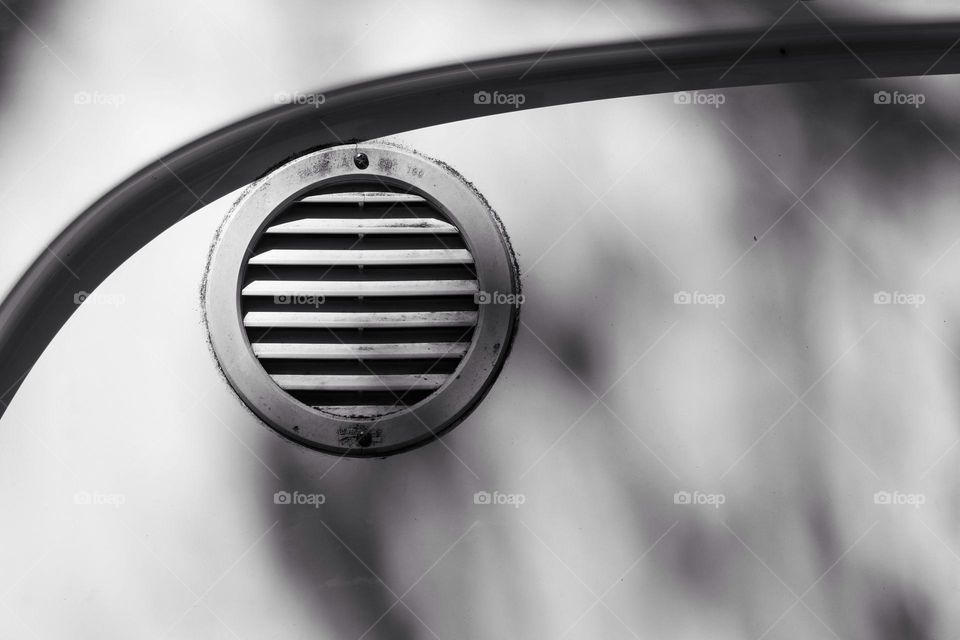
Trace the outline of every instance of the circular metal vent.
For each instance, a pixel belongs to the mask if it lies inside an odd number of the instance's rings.
[[[248,406],[277,431],[308,446],[342,455],[375,456],[401,451],[428,441],[461,421],[487,391],[506,358],[521,302],[514,258],[498,220],[480,196],[451,168],[387,144],[371,144],[322,150],[296,159],[251,185],[226,218],[208,264],[204,309],[213,350],[228,380]]]

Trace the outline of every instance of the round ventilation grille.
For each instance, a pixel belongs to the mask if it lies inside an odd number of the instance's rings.
[[[462,420],[486,392],[505,360],[517,319],[519,298],[514,258],[497,219],[477,193],[448,167],[392,146],[371,144],[327,149],[296,159],[250,186],[225,220],[209,263],[204,306],[212,347],[225,375],[248,406],[277,431],[306,445],[343,455],[374,456],[400,451],[429,441]]]

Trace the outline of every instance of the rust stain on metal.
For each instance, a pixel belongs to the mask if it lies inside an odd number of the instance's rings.
[[[338,439],[341,446],[358,446],[365,447],[382,443],[383,439],[382,429],[379,428],[367,429],[361,426],[350,426],[348,427],[342,427],[337,430]]]

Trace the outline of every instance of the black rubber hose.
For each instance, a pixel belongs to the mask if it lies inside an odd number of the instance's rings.
[[[531,53],[441,67],[324,91],[322,100],[277,107],[221,129],[183,147],[140,170],[94,203],[68,225],[26,271],[0,306],[0,415],[46,346],[76,309],[75,293],[93,290],[131,255],[173,224],[210,202],[250,182],[289,158],[315,148],[390,135],[418,128],[504,112],[601,99],[675,91],[789,82],[957,73],[960,69],[960,23],[867,25],[847,24],[829,29],[819,22],[765,32],[761,30],[703,34]],[[524,95],[522,104],[476,104],[474,94],[482,91]]]

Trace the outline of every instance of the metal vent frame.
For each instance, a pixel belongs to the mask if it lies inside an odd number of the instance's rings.
[[[456,225],[473,257],[479,291],[519,295],[519,280],[513,251],[496,215],[468,182],[447,166],[387,143],[367,143],[328,148],[294,159],[249,186],[224,220],[208,262],[202,305],[211,348],[227,380],[250,409],[277,432],[311,448],[339,455],[362,457],[383,456],[426,444],[458,424],[486,394],[506,359],[520,313],[514,298],[503,295],[492,296],[490,304],[480,304],[472,341],[454,373],[436,392],[412,407],[374,419],[336,417],[297,401],[277,385],[255,356],[244,327],[241,306],[242,275],[252,247],[275,216],[295,200],[319,190],[374,183],[421,196]],[[370,164],[362,169],[353,161],[357,154],[365,154]]]

